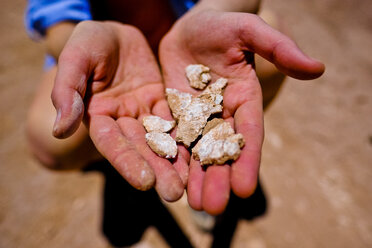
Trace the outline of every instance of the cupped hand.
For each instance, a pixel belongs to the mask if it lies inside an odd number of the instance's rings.
[[[58,63],[58,70],[52,94],[52,99],[57,111],[57,116],[53,132],[54,136],[61,138],[71,136],[83,120],[97,149],[117,170],[131,185],[138,189],[146,190],[154,186],[161,197],[166,200],[171,201],[176,200],[182,196],[186,179],[185,168],[188,162],[180,155],[175,162],[179,166],[173,166],[171,162],[163,158],[158,157],[147,145],[145,139],[145,131],[142,125],[142,118],[150,114],[157,115],[169,120],[172,118],[165,98],[161,75],[156,61],[143,35],[134,27],[113,22],[97,22],[89,21],[78,24],[61,54]]]
[[[211,68],[212,82],[221,77],[227,78],[229,82],[224,94],[223,109],[222,117],[232,125],[237,133],[243,134],[246,142],[239,158],[231,165],[209,166],[205,171],[197,160],[191,159],[187,192],[190,206],[198,210],[204,210],[211,214],[219,214],[224,210],[227,204],[231,189],[237,196],[245,198],[249,196],[255,191],[259,169],[262,144],[264,135],[262,97],[261,88],[253,66],[253,54],[257,53],[274,64],[282,72],[290,76],[300,79],[312,79],[320,76],[324,70],[323,64],[304,55],[292,40],[272,28],[256,15],[246,13],[220,12],[210,10],[196,11],[192,10],[180,19],[163,39],[160,46],[159,53],[163,76],[167,88],[174,88],[187,92],[198,94],[196,90],[190,88],[184,73],[185,67],[190,64],[203,64]]]

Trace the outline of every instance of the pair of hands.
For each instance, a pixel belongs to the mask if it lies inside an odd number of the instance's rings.
[[[162,40],[159,49],[160,71],[156,59],[141,32],[132,26],[111,22],[83,22],[78,24],[59,57],[58,70],[52,95],[52,99],[57,111],[57,117],[53,131],[55,136],[61,138],[70,136],[83,120],[88,128],[90,136],[98,150],[132,186],[138,189],[146,190],[154,186],[161,197],[168,201],[175,201],[181,197],[186,186],[190,206],[199,210],[203,209],[212,214],[219,214],[225,209],[231,189],[238,197],[248,197],[256,188],[264,132],[263,125],[263,113],[261,88],[252,65],[246,61],[246,53],[256,53],[275,64],[277,68],[287,75],[301,79],[314,79],[324,72],[324,65],[304,55],[292,40],[267,25],[256,15],[244,13],[222,12],[208,10],[186,15],[179,20]],[[189,85],[185,77],[184,68],[190,64],[204,64],[211,68],[213,82],[221,76],[229,80],[224,96],[222,117],[231,123],[237,132],[243,134],[246,143],[238,160],[231,165],[211,166],[204,171],[198,162],[191,158],[189,153],[183,146],[179,146],[179,153],[176,159],[171,161],[158,157],[146,144],[142,118],[147,115],[157,115],[169,120],[172,118],[164,93],[164,87],[178,89],[185,92],[196,93]]]

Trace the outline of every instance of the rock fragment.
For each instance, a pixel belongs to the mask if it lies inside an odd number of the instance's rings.
[[[224,122],[225,121],[221,118],[213,118],[212,120],[208,121],[205,127],[204,127],[202,135],[204,136],[205,135],[212,129],[218,125]]]
[[[165,120],[160,117],[152,115],[148,116],[145,116],[143,119],[143,125],[145,128],[147,132],[168,132],[174,128],[176,124],[176,122],[174,121],[169,121]]]
[[[185,70],[187,79],[188,79],[191,87],[198,89],[204,89],[209,82],[211,81],[210,68],[200,64],[192,64],[188,66],[187,66]]]
[[[178,127],[175,140],[182,143],[188,148],[198,137],[202,132],[206,124],[209,117],[214,114],[222,112],[223,91],[227,84],[227,79],[221,78],[214,83],[208,86],[199,96],[195,97],[188,93],[181,92],[175,89],[166,88],[166,92],[168,103],[172,112],[173,117],[177,120]]]
[[[208,131],[198,142],[192,150],[193,156],[196,160],[200,160],[201,165],[218,164],[223,164],[229,160],[236,160],[239,156],[241,151],[240,148],[244,146],[244,139],[242,134],[235,134],[233,130],[228,122],[224,122],[219,124],[218,124],[213,128]]]
[[[219,78],[215,83],[211,84],[201,93],[199,97],[201,97],[211,95],[223,95],[223,90],[226,88],[228,81],[226,78]]]
[[[226,78],[219,78],[216,82],[208,86],[198,97],[198,98],[207,100],[215,104],[215,105],[219,105],[222,103],[223,99],[223,93],[225,88],[226,88],[228,81]]]
[[[193,97],[190,103],[187,104],[185,108],[180,110],[178,121],[178,127],[176,135],[176,141],[182,143],[188,148],[191,144],[191,143],[195,141],[202,132],[206,124],[209,117],[214,114],[222,112],[223,91],[227,84],[227,79],[221,78],[214,83],[210,85],[197,97]]]
[[[171,110],[173,116],[178,122],[178,120],[180,116],[191,102],[192,100],[192,95],[188,93],[182,92],[179,91],[175,89],[167,88],[166,93],[168,104]]]
[[[220,105],[217,106],[209,101],[198,98],[193,98],[192,101],[179,118],[178,122],[178,126],[176,134],[176,141],[183,143],[188,148],[194,140],[195,141],[200,134],[201,134],[204,127],[206,125],[207,121],[211,114],[217,113],[222,111],[222,106]]]
[[[149,132],[148,134],[147,132],[145,137],[148,145],[149,145],[152,150],[160,156],[166,158],[175,158],[177,154],[177,146],[176,142],[168,133],[156,132]]]
[[[143,118],[143,125],[148,133],[146,133],[145,137],[147,143],[153,151],[162,157],[169,158],[175,158],[177,154],[177,146],[176,142],[167,132],[174,128],[176,123],[175,121],[169,121],[165,120],[160,117],[151,115],[152,116],[147,116]]]

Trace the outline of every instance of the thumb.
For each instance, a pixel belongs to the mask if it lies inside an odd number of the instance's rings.
[[[325,69],[324,64],[304,54],[295,43],[295,42],[285,35],[274,29],[267,24],[259,17],[255,15],[245,14],[240,23],[240,37],[248,50],[258,54],[274,64],[282,72],[289,76],[299,79],[307,80],[316,78],[322,75]]]
[[[62,53],[59,59],[58,68],[54,87],[52,91],[52,101],[57,111],[57,115],[53,129],[53,135],[58,138],[66,138],[72,135],[76,131],[80,124],[84,115],[84,104],[83,100],[86,90],[87,84],[87,80],[89,76],[89,64],[87,59],[81,54],[73,49],[66,48]]]

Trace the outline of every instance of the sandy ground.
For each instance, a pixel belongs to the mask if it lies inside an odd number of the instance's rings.
[[[281,15],[298,44],[308,53],[324,62],[327,67],[326,73],[319,79],[309,82],[302,82],[288,78],[277,100],[267,112],[265,117],[266,133],[260,178],[268,201],[267,213],[253,221],[239,220],[230,247],[372,247],[372,82],[372,2],[368,0],[289,0],[279,1],[269,0],[264,3]],[[26,113],[39,79],[43,60],[43,47],[29,40],[25,33],[22,20],[25,3],[20,0],[0,2],[0,44],[1,48],[0,67],[0,248],[27,247],[31,248],[50,247],[109,247],[101,231],[103,176],[99,173],[57,173],[41,168],[28,151],[24,131]],[[182,198],[179,202],[167,205],[182,229],[195,247],[208,247],[212,239],[211,235],[199,231],[191,221],[186,199]],[[141,247],[169,247],[157,230],[153,227],[147,229],[142,239]]]

